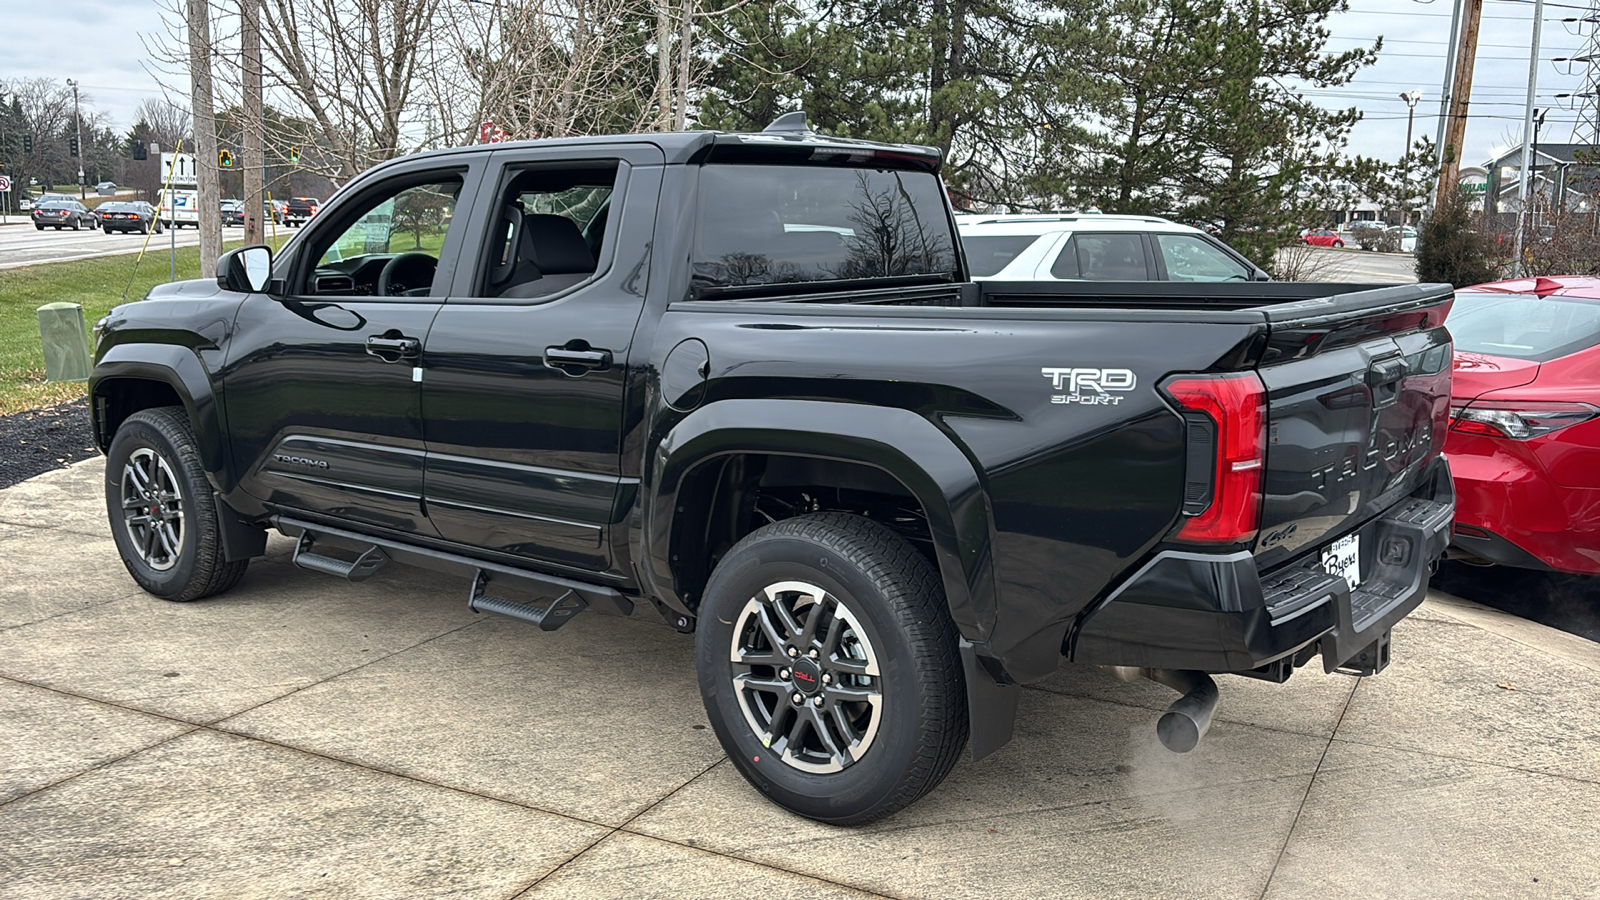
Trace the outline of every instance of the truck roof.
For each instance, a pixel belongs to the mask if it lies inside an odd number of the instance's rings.
[[[661,150],[668,165],[699,163],[714,159],[747,162],[770,155],[777,161],[796,162],[863,163],[875,159],[893,167],[938,172],[943,162],[939,148],[909,144],[896,144],[821,135],[810,130],[772,129],[768,130],[755,133],[715,131],[698,131],[581,136],[513,141],[425,151],[399,158],[411,161],[421,158],[445,158],[522,147],[586,147],[623,144],[652,145]]]

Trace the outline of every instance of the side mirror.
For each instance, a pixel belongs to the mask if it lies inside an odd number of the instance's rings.
[[[265,290],[270,278],[272,254],[270,248],[265,245],[254,245],[227,252],[217,262],[217,279],[220,286],[231,291],[257,293]]]

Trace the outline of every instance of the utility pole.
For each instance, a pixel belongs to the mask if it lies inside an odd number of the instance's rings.
[[[77,81],[69,78],[65,81],[72,90],[74,101],[75,138],[78,149],[78,170],[77,174],[80,187],[80,200],[86,199],[85,172],[83,160],[86,149],[83,144],[81,130],[81,120],[78,85]]]
[[[218,162],[211,68],[211,43],[208,0],[187,0],[187,22],[191,84],[191,106],[196,139],[196,163],[201,273],[203,278],[215,278],[217,260],[221,252],[221,230]]]
[[[1532,174],[1534,132],[1535,98],[1544,6],[1544,0],[1535,0],[1534,17],[1529,65],[1529,75],[1525,105],[1524,136],[1516,232],[1513,251],[1513,274],[1519,277],[1523,276],[1524,266],[1523,253],[1525,224]]]
[[[264,140],[259,18],[260,14],[260,0],[241,0],[243,75],[244,140],[241,153],[243,169],[245,220],[244,245],[249,246],[263,242],[264,170]]]
[[[1454,201],[1458,188],[1460,162],[1470,100],[1474,67],[1484,0],[1461,0],[1464,4],[1462,28],[1452,71],[1453,78],[1450,92],[1444,139],[1441,145],[1441,163],[1435,201],[1435,209]]]
[[[1458,51],[1462,10],[1465,0],[1454,0],[1452,8],[1452,18],[1445,70],[1442,84],[1434,151],[1437,156],[1435,163],[1441,163],[1452,94],[1456,58]]]

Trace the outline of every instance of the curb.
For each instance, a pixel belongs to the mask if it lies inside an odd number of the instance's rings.
[[[1536,650],[1600,673],[1600,644],[1575,635],[1435,590],[1429,590],[1424,608],[1531,649]]]

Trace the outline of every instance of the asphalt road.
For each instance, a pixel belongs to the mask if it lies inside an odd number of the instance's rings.
[[[1356,249],[1313,248],[1305,280],[1328,282],[1381,283],[1389,284],[1418,281],[1415,271],[1415,257],[1411,254],[1374,252]]]
[[[99,230],[56,231],[52,228],[40,231],[25,223],[0,226],[0,270],[22,266],[138,252],[145,244],[147,236],[134,233],[106,233]],[[199,244],[199,229],[181,228],[175,231],[149,236],[149,253],[165,252],[174,236],[179,247]],[[224,229],[224,240],[230,233],[242,233],[242,229]],[[14,224],[17,217],[11,217]]]

